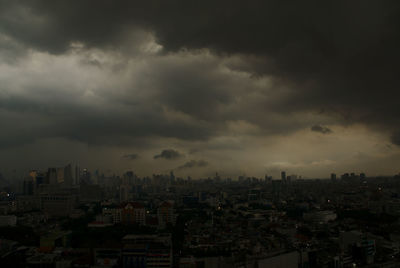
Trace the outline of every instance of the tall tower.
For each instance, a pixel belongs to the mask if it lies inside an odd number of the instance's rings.
[[[287,172],[283,171],[281,173],[281,179],[282,181],[286,181],[286,173]]]
[[[80,168],[77,164],[75,167],[75,179],[74,177],[75,181],[74,184],[77,185],[81,184],[80,183],[80,177],[81,179],[80,172],[81,174],[80,169]]]
[[[58,183],[57,180],[57,169],[55,168],[49,168],[47,174],[47,181],[48,183],[53,185]]]
[[[64,172],[64,168],[60,167],[61,168],[57,168],[57,183],[59,184],[64,183],[65,176]]]
[[[71,164],[68,164],[64,169],[64,182],[66,186],[72,186],[73,183],[72,168]]]

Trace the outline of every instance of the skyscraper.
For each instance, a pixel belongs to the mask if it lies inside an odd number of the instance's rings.
[[[64,168],[60,167],[61,168],[57,168],[57,183],[59,184],[64,183],[64,179],[65,177],[64,172]]]
[[[47,174],[47,183],[50,184],[57,184],[57,169],[55,168],[49,168]]]
[[[76,165],[75,168],[75,174],[74,181],[75,179],[74,183],[75,185],[79,185],[80,183],[80,169],[78,165]]]
[[[286,181],[286,173],[287,172],[283,171],[281,173],[281,179],[282,181]]]
[[[72,172],[72,168],[71,164],[68,164],[64,169],[64,182],[66,186],[72,186],[73,182]]]

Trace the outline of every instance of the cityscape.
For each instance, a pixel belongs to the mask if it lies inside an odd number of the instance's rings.
[[[0,268],[280,268],[400,268],[400,1],[396,0],[246,0],[145,0],[0,0]]]
[[[107,177],[97,171],[93,172],[70,164],[63,167],[31,171],[17,183],[8,184],[5,178],[1,176],[0,227],[0,248],[2,267],[398,267],[400,260],[400,175],[381,177],[369,177],[364,174],[345,173],[339,176],[332,173],[329,179],[305,179],[282,171],[280,179],[266,175],[261,178],[240,176],[236,178],[221,177],[217,172],[214,177],[198,179],[175,177],[173,170],[168,174],[155,174],[150,177],[139,177],[132,171],[125,172],[122,176]]]

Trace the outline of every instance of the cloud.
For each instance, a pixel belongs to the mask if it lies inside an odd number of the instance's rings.
[[[392,143],[396,145],[400,146],[400,132],[395,132],[397,133],[392,134],[391,139]]]
[[[121,157],[129,160],[135,160],[139,158],[139,155],[134,153],[130,154],[126,154]]]
[[[400,81],[395,70],[400,60],[399,46],[400,42],[398,12],[400,5],[398,1],[351,1],[339,0],[328,4],[313,0],[303,2],[270,0],[242,2],[234,1],[202,1],[195,4],[180,0],[121,1],[58,1],[30,0],[12,1],[0,0],[0,151],[34,144],[39,141],[63,139],[90,148],[118,148],[117,159],[127,150],[140,153],[160,151],[167,143],[183,152],[196,152],[196,157],[208,159],[214,163],[223,163],[224,158],[238,158],[231,150],[247,153],[253,141],[275,140],[280,137],[292,137],[293,133],[315,131],[326,134],[330,133],[328,126],[335,126],[335,135],[342,125],[353,129],[360,125],[366,126],[371,133],[382,133],[378,142],[399,144],[400,113],[398,106]],[[325,142],[334,135],[324,135],[320,142]],[[168,161],[160,161],[164,168],[170,168]],[[289,161],[287,153],[279,161]],[[290,159],[290,163],[297,163],[298,159]]]
[[[154,159],[157,159],[162,158],[170,160],[180,158],[184,156],[179,152],[177,150],[171,149],[164,149],[166,150],[161,150],[163,151],[159,154],[154,156]]]
[[[315,125],[311,127],[311,130],[315,132],[318,132],[324,134],[328,134],[332,133],[332,130],[330,128],[323,126],[319,125]]]
[[[396,11],[400,5],[397,1],[379,2],[359,2],[337,1],[331,5],[322,4],[317,1],[308,1],[304,3],[273,1],[241,3],[205,1],[195,5],[178,0],[167,3],[157,0],[145,2],[97,1],[95,6],[91,1],[59,1],[52,3],[41,0],[34,1],[1,2],[0,20],[2,35],[20,46],[59,55],[67,53],[71,48],[71,44],[80,44],[85,48],[119,52],[126,60],[138,55],[176,55],[183,51],[201,54],[205,49],[216,55],[213,62],[199,56],[196,65],[188,65],[184,54],[159,61],[154,74],[146,70],[155,80],[155,86],[164,88],[154,93],[163,105],[203,121],[243,121],[269,132],[273,130],[284,133],[291,130],[288,123],[280,127],[265,123],[260,115],[266,110],[270,114],[290,115],[294,113],[322,113],[342,124],[364,123],[378,130],[383,128],[393,133],[398,131],[399,117],[396,100],[400,97],[398,89],[400,83],[395,70],[400,57],[396,44],[400,42],[398,34],[399,24]],[[241,75],[248,73],[254,79],[270,77],[277,92],[272,94],[268,87],[261,87],[255,92],[240,79],[230,80],[233,71]],[[248,99],[242,100],[242,90],[252,95],[259,105],[255,106]],[[226,72],[215,73],[215,67],[228,57],[230,62],[221,63]],[[293,128],[301,129],[305,125],[300,121]],[[257,108],[242,115],[243,111],[251,107]],[[141,82],[140,87],[148,87],[148,81]],[[229,109],[239,104],[242,109]],[[113,68],[122,68],[122,63]],[[224,13],[216,12],[224,9]]]
[[[180,166],[179,165],[178,169],[185,169],[199,167],[205,167],[209,165],[210,164],[206,161],[202,160],[191,160]]]

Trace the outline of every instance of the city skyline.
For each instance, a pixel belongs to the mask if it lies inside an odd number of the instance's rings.
[[[99,179],[120,179],[126,176],[131,176],[142,179],[149,179],[157,177],[170,178],[176,178],[180,180],[208,180],[212,179],[232,181],[237,181],[249,179],[255,179],[260,181],[264,181],[278,180],[282,181],[311,180],[329,180],[333,181],[359,178],[361,182],[364,178],[391,178],[400,176],[400,173],[390,174],[384,174],[368,176],[365,172],[361,171],[348,170],[343,173],[337,173],[333,171],[322,176],[318,177],[309,177],[302,174],[295,173],[290,170],[282,170],[267,174],[257,174],[253,175],[244,173],[238,174],[231,174],[219,171],[215,171],[202,176],[197,177],[192,174],[184,176],[179,171],[187,166],[198,165],[206,165],[209,163],[195,162],[194,160],[174,169],[166,170],[159,172],[155,172],[151,174],[139,174],[132,170],[117,170],[119,171],[105,170],[100,168],[90,169],[77,163],[68,163],[67,165],[46,167],[46,168],[13,170],[9,173],[0,173],[0,178],[3,184],[12,184],[19,183],[23,180],[30,179],[34,179],[38,176],[42,178],[46,178],[47,183],[65,185],[77,185],[82,182],[92,184],[97,184]]]

